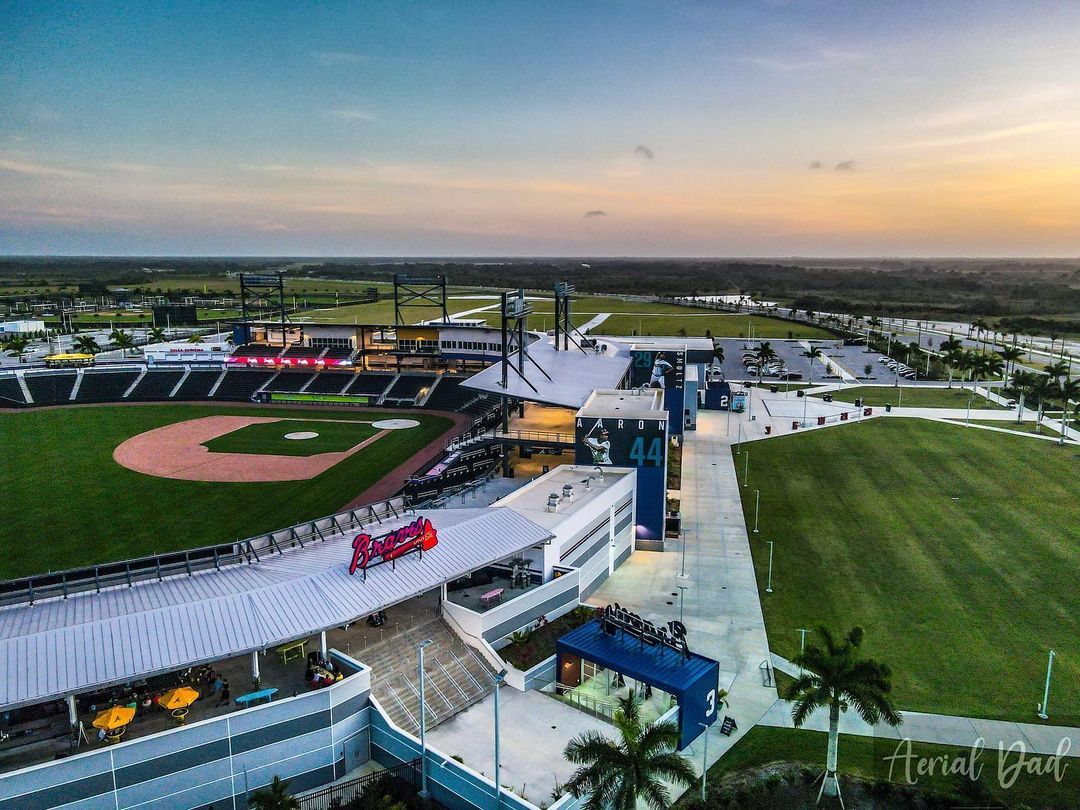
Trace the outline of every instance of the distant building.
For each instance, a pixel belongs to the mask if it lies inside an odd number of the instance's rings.
[[[30,334],[40,332],[44,332],[46,328],[45,321],[36,319],[30,319],[26,320],[21,320],[0,322],[0,334],[8,335],[15,334]]]

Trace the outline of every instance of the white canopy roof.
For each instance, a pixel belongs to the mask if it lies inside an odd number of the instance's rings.
[[[119,587],[0,609],[0,706],[9,707],[35,703],[263,649],[338,626],[423,593],[481,567],[552,539],[549,531],[509,508],[439,509],[424,513],[438,532],[438,544],[422,556],[412,554],[368,570],[366,578],[348,573],[355,530],[273,555],[264,554],[261,561]],[[365,527],[375,537],[413,522],[414,515]]]

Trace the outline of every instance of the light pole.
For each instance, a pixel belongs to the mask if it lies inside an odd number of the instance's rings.
[[[676,585],[680,592],[680,623],[684,623],[684,609],[685,591],[688,586],[684,585]]]
[[[773,592],[771,585],[772,576],[774,541],[767,541],[769,548],[769,561],[768,576],[766,592],[769,593]]]
[[[680,579],[686,579],[688,578],[685,572],[686,550],[687,529],[681,529],[682,538],[681,563],[680,572],[676,577]]]
[[[749,451],[745,451],[744,476],[744,480],[743,487],[746,488],[748,484],[748,471],[749,455]]]
[[[419,689],[420,693],[420,727],[421,749],[421,790],[419,795],[424,798],[428,798],[427,754],[426,747],[426,713],[425,690],[424,649],[434,642],[428,638],[418,644]]]
[[[503,669],[494,677],[494,771],[495,793],[495,808],[498,810],[501,804],[500,769],[500,732],[499,709],[499,696],[500,688],[505,679],[508,670]]]
[[[703,752],[703,768],[701,794],[701,801],[705,803],[706,792],[707,770],[708,766],[707,753],[707,746],[709,727],[706,723],[698,723],[704,729]]]
[[[760,496],[760,490],[756,488],[755,493],[755,522],[754,526],[753,533],[759,533],[759,518]]]
[[[808,398],[804,390],[803,396],[804,404],[802,421],[801,421],[800,425],[801,429],[806,427],[807,413],[807,408]]]
[[[1048,662],[1043,701],[1040,705],[1038,715],[1039,718],[1044,720],[1048,719],[1048,701],[1053,661],[1056,653],[1050,649],[1048,658]]]
[[[805,651],[805,644],[806,634],[811,630],[803,628],[798,628],[797,631],[800,635],[800,657]],[[804,671],[800,665],[800,675]]]
[[[970,426],[970,415],[971,405],[974,399],[974,393],[968,400],[967,402],[966,417],[965,421],[967,426]]]

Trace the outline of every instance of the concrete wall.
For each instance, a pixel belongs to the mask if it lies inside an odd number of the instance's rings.
[[[0,810],[37,810],[63,805],[71,810],[103,810],[199,808],[216,804],[220,808],[247,808],[245,793],[266,786],[275,775],[290,780],[293,792],[327,784],[368,759],[370,669],[335,651],[331,654],[353,674],[331,687],[275,702],[52,762],[0,775]]]

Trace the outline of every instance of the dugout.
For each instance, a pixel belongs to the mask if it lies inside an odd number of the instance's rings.
[[[689,651],[685,642],[685,630],[679,622],[669,622],[666,627],[660,628],[615,604],[605,609],[603,617],[590,621],[561,637],[556,643],[558,688],[565,695],[588,691],[592,680],[592,691],[607,690],[613,700],[626,690],[639,690],[644,685],[672,696],[679,706],[680,751],[703,732],[702,724],[710,725],[717,719],[719,666],[717,661]]]

